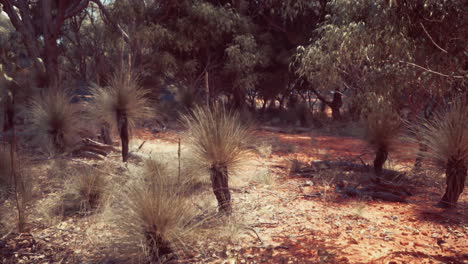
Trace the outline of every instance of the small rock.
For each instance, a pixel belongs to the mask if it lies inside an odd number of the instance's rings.
[[[302,185],[305,186],[313,186],[313,182],[308,180],[309,181],[307,181]]]

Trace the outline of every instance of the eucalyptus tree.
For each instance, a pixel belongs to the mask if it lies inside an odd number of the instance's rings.
[[[421,108],[421,99],[433,96],[441,96],[448,92],[455,92],[466,87],[466,70],[462,60],[466,55],[466,45],[467,33],[462,29],[466,27],[462,1],[454,1],[446,2],[425,0],[413,1],[375,1],[363,0],[357,1],[338,0],[330,2],[327,6],[329,13],[321,27],[316,30],[317,38],[307,46],[299,47],[296,56],[296,72],[305,78],[316,89],[323,92],[334,90],[345,91],[350,97],[350,105],[358,106],[365,103],[366,93],[375,92],[393,100],[398,108],[405,104]],[[413,103],[410,99],[416,99]]]

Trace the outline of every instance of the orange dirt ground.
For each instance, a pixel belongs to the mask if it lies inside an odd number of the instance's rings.
[[[297,159],[305,163],[315,160],[329,160],[348,161],[360,164],[370,164],[373,155],[362,140],[349,137],[339,137],[316,133],[290,134],[265,131],[256,131],[258,141],[272,146],[272,152],[263,157],[257,154],[254,158],[262,169],[269,170],[270,180],[253,178],[254,170],[249,169],[239,172],[240,186],[233,185],[232,191],[235,217],[240,222],[237,239],[221,249],[211,250],[208,244],[206,252],[188,259],[178,259],[176,263],[288,263],[375,263],[392,264],[415,263],[451,263],[455,264],[468,263],[468,224],[467,219],[468,197],[465,192],[460,199],[458,209],[447,211],[433,206],[442,196],[444,189],[443,179],[420,175],[412,177],[411,173],[407,173],[408,185],[415,195],[408,197],[409,203],[394,203],[358,198],[348,198],[334,191],[334,177],[328,177],[328,173],[346,179],[347,173],[334,170],[325,170],[317,174],[301,175],[290,173],[288,160]],[[45,241],[54,249],[71,255],[66,259],[78,261],[65,263],[127,263],[111,259],[120,254],[118,248],[109,249],[109,243],[118,245],[118,241],[113,241],[113,230],[107,223],[93,220],[99,216],[70,217],[53,226],[41,226],[41,219],[33,220],[30,233],[38,240]],[[181,135],[171,131],[154,134],[143,129],[134,132],[134,138],[176,145]],[[412,163],[412,157],[404,152],[400,145],[390,156],[391,167],[404,170]],[[39,197],[56,196],[60,186],[47,181],[45,173],[38,173],[42,192]],[[109,158],[119,163],[120,155],[114,155]],[[25,263],[55,263],[41,261]]]
[[[332,187],[317,182],[312,178],[296,177],[290,174],[286,160],[294,158],[307,162],[314,160],[344,160],[371,164],[372,154],[363,141],[355,138],[313,134],[291,134],[262,131],[258,131],[256,135],[260,141],[265,141],[273,145],[273,153],[267,158],[274,177],[273,183],[268,186],[253,182],[239,190],[234,190],[234,204],[245,225],[252,227],[255,231],[222,260],[213,260],[212,263],[377,263],[392,264],[415,263],[468,263],[468,230],[466,212],[468,202],[466,191],[460,199],[458,209],[449,211],[432,206],[440,199],[444,189],[442,180],[421,187],[412,186],[414,195],[409,197],[407,204],[346,198],[334,192]],[[412,164],[413,158],[404,151],[402,144],[390,156],[390,162],[403,168]],[[179,135],[172,133],[159,133],[156,138],[174,143],[178,140]],[[321,198],[308,198],[306,194],[313,194],[319,192],[326,193]],[[279,147],[275,150],[277,145],[294,146],[293,150]],[[150,139],[150,135],[143,133],[138,136]],[[230,258],[236,262],[229,262]]]

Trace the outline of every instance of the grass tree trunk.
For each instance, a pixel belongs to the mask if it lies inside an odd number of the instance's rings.
[[[129,138],[128,119],[126,113],[118,112],[117,114],[119,133],[121,141],[122,153],[122,159],[124,163],[128,160],[129,144]]]
[[[101,127],[101,138],[103,143],[108,145],[112,145],[113,144],[112,139],[110,135],[110,129],[108,124],[103,124]]]
[[[388,157],[388,151],[385,147],[381,146],[382,147],[379,147],[376,153],[376,156],[374,160],[374,171],[376,175],[381,175],[383,171],[383,166],[386,161]]]
[[[223,212],[229,215],[232,211],[231,202],[231,197],[228,182],[228,171],[226,166],[219,166],[213,165],[210,169],[210,174],[212,185],[213,191],[218,202],[218,205],[220,212]]]
[[[147,244],[148,254],[150,259],[150,263],[160,263],[161,257],[173,253],[173,249],[171,247],[169,242],[162,237],[160,233],[156,232],[157,228],[153,226],[151,231],[146,232],[145,236]]]
[[[415,160],[414,166],[413,167],[413,171],[417,171],[416,172],[421,170],[422,164],[424,157],[424,153],[427,152],[427,145],[421,144],[420,142],[419,147],[419,151]]]
[[[444,195],[438,205],[443,208],[451,208],[456,207],[456,204],[460,196],[463,191],[467,174],[467,167],[462,160],[450,159],[446,166],[446,190]]]

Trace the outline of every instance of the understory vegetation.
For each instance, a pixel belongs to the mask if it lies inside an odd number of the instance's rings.
[[[467,200],[463,193],[468,169],[468,41],[466,2],[459,0],[319,0],[221,0],[116,0],[22,1],[0,0],[0,263],[47,263],[177,263],[213,261],[220,256],[225,263],[237,263],[239,251],[249,256],[247,263],[268,263],[278,249],[317,257],[316,263],[352,263],[319,248],[294,252],[299,246],[280,243],[305,238],[315,246],[325,242],[314,231],[307,235],[275,234],[270,237],[271,247],[258,235],[259,228],[286,225],[280,203],[292,208],[304,200],[317,202],[313,208],[298,208],[301,217],[324,213],[325,207],[315,207],[319,201],[329,207],[347,206],[349,198],[357,203],[353,219],[361,222],[363,208],[371,202],[410,204],[412,212],[418,211],[419,205],[435,199],[436,214],[445,219],[454,211],[464,215]],[[70,243],[59,246],[50,242],[49,231],[60,237],[63,230],[75,230],[87,244],[88,249]],[[412,254],[453,263],[467,255],[442,250],[446,238],[436,233],[437,246],[426,246],[425,250],[440,248],[444,254],[455,253],[455,260],[419,252]],[[233,250],[249,239],[256,241],[248,247]],[[272,255],[259,257],[263,249]],[[61,252],[67,257],[43,252]],[[353,245],[360,244],[355,238],[349,238]],[[368,255],[368,261],[381,261]],[[243,220],[256,223],[247,226]],[[445,225],[442,219],[434,225]]]

